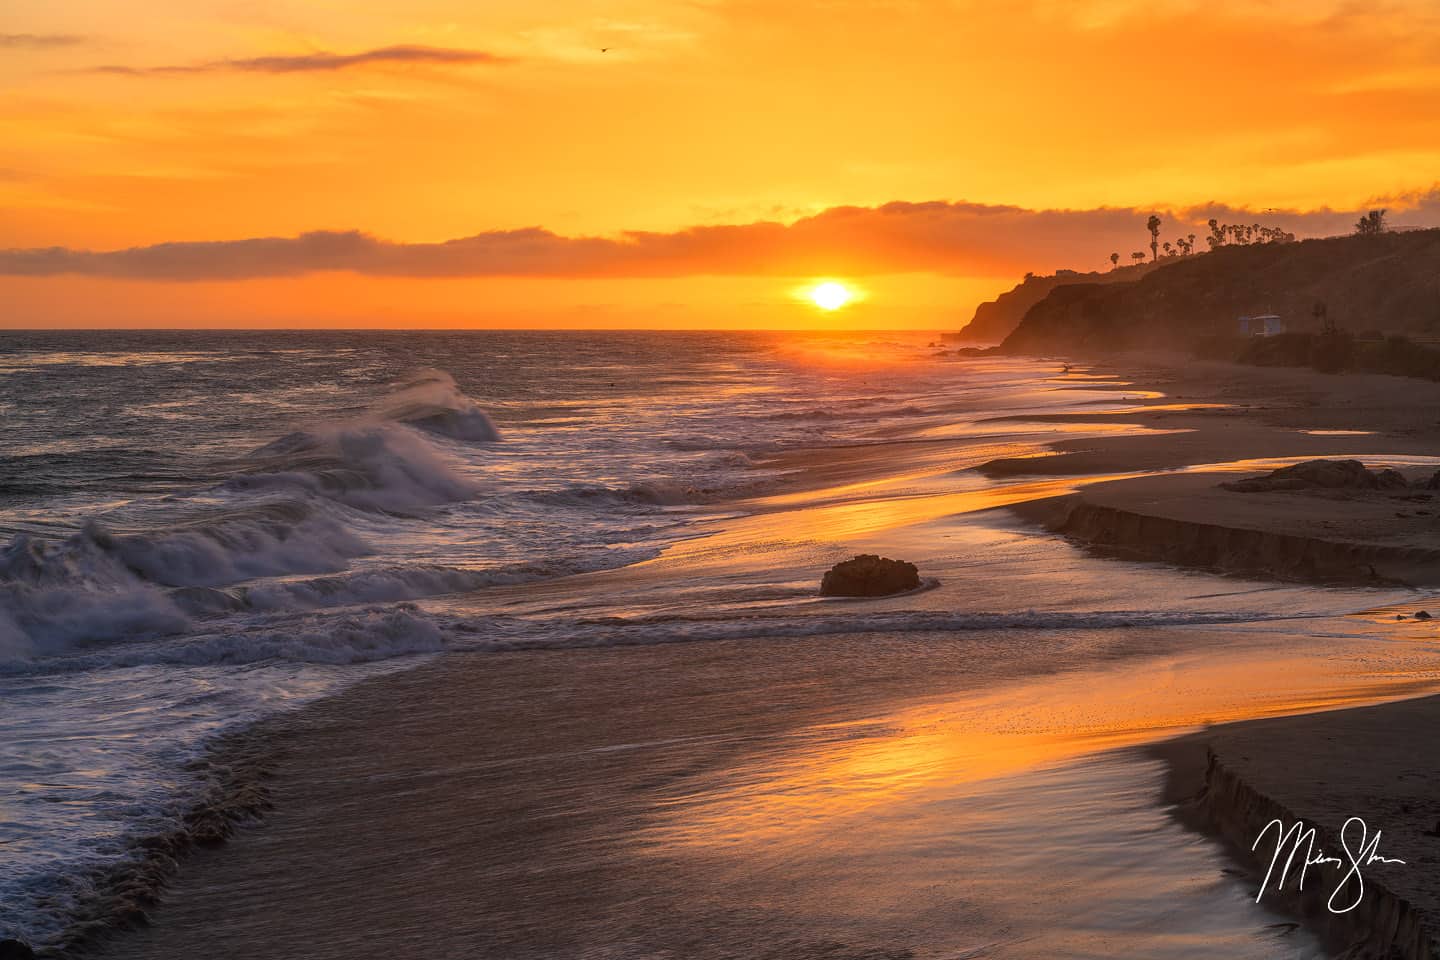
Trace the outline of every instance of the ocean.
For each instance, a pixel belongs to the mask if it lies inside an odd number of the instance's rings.
[[[1093,557],[1055,537],[1025,531],[995,507],[1064,491],[1079,480],[1000,481],[972,469],[996,457],[1039,456],[1055,438],[1141,433],[1115,415],[1151,395],[1049,359],[941,357],[926,333],[336,332],[16,332],[0,334],[0,906],[0,934],[50,943],[94,895],[94,871],[127,855],[131,840],[178,821],[197,787],[190,765],[216,735],[338,693],[360,680],[455,654],[752,640],[756,653],[804,637],[964,638],[976,660],[1004,664],[1008,679],[1176,650],[1189,632],[1268,650],[1321,635],[1331,658],[1379,644],[1363,612],[1397,599],[1392,593],[1265,584]],[[1158,773],[1091,762],[1079,778],[1017,761],[967,781],[966,795],[1002,822],[1016,795],[993,786],[1000,775],[1043,780],[1078,809],[1123,810],[1153,842],[1165,829],[1148,797]],[[815,595],[820,573],[860,544],[920,563],[924,590],[874,603],[824,600]],[[1266,955],[1264,939],[1247,939],[1268,920],[1239,891],[1208,881],[1183,929],[1220,910],[1233,955]],[[1218,852],[1186,839],[1180,865],[1143,886],[1187,897],[1175,875],[1217,868]],[[1131,729],[1178,730],[1227,713],[1202,685],[1197,702]],[[1073,823],[1071,869],[1100,871],[1114,851]],[[1108,955],[1146,955],[1109,937],[1093,940]],[[986,855],[1003,861],[1016,838],[989,837]],[[1021,713],[988,712],[1024,727],[1040,709],[1030,702]],[[1126,889],[1116,911],[1131,916],[1144,890]],[[1249,695],[1239,688],[1221,697],[1236,716]],[[1080,412],[1086,423],[1045,419]]]

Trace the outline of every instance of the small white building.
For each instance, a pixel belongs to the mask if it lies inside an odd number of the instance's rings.
[[[1272,314],[1250,317],[1240,317],[1238,321],[1239,335],[1243,337],[1265,337],[1274,336],[1285,332],[1285,322],[1280,316]]]

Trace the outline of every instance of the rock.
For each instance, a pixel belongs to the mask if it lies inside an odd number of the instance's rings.
[[[1388,468],[1375,473],[1376,486],[1380,489],[1406,489],[1409,485],[1404,476],[1396,470]]]
[[[1415,620],[1430,620],[1434,618],[1428,611],[1422,610],[1415,613]]]
[[[30,946],[22,941],[11,938],[0,940],[0,960],[34,960],[36,955]]]
[[[1400,473],[1392,469],[1373,472],[1367,470],[1361,462],[1356,460],[1333,460],[1317,459],[1275,470],[1265,476],[1220,484],[1226,489],[1241,492],[1262,492],[1313,489],[1340,489],[1361,490],[1398,489],[1407,487],[1408,483]]]
[[[872,597],[889,595],[917,588],[920,584],[917,567],[910,563],[872,555],[860,555],[837,564],[823,576],[820,592],[824,596]]]

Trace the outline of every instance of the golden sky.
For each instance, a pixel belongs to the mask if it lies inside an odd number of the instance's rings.
[[[1344,232],[1357,209],[1382,201],[1397,223],[1440,223],[1440,7],[1432,0],[1369,3],[1334,0],[1021,0],[1014,2],[895,0],[148,0],[8,0],[0,11],[0,248],[0,326],[200,325],[575,326],[959,326],[975,306],[1031,269],[1096,268],[1146,246],[1145,217],[1160,210],[1171,236],[1218,212],[1313,233]],[[834,314],[821,314],[790,296],[797,282],[826,275],[852,279],[870,295]]]

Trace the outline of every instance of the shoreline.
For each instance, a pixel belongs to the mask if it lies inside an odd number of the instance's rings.
[[[402,690],[419,695],[427,693],[425,678],[436,680],[442,674],[475,659],[476,655],[452,654],[398,673],[370,679],[350,687],[337,696],[303,707],[297,714],[287,714],[262,722],[215,749],[213,760],[220,767],[227,767],[234,757],[248,752],[269,762],[286,751],[286,743],[298,744],[300,739],[320,730],[344,729],[354,735],[366,725],[381,722],[373,719],[354,716],[356,705],[368,701],[402,699]],[[841,705],[833,702],[828,708],[808,698],[793,704],[793,710],[766,733],[767,724],[775,722],[775,718],[758,723],[747,735],[752,738],[737,740],[733,731],[727,731],[715,745],[705,747],[709,761],[701,760],[694,753],[696,740],[687,738],[686,756],[673,759],[679,765],[669,772],[652,772],[649,779],[640,778],[652,787],[667,776],[683,778],[708,763],[720,764],[726,754],[725,743],[738,750],[752,750],[766,735],[783,737],[801,728],[820,722],[845,722],[864,718],[866,708],[874,709],[882,704],[936,690],[932,677],[907,676],[866,690],[866,694],[857,701],[852,699]],[[230,848],[219,852],[200,846],[191,849],[188,857],[180,868],[188,879],[222,869],[226,861],[235,862],[237,857],[244,856],[254,861],[261,850],[277,851],[282,842],[274,839],[275,831],[289,829],[273,811],[261,828],[241,830],[238,842],[231,841]],[[103,944],[90,939],[89,947],[98,949],[102,955],[123,956],[148,956],[146,949],[139,944],[141,940],[149,940],[151,933],[145,930],[131,930],[119,937],[108,937],[102,928],[91,931],[100,934]],[[1123,446],[1139,444],[1151,451],[1133,459],[1143,462],[1164,450],[1164,441],[1171,435],[1105,440],[1081,441],[1091,449],[1109,444]],[[292,781],[281,785],[282,803],[287,811],[285,816],[292,820],[299,814],[295,804],[313,804],[319,799],[313,792],[308,796],[291,792],[297,785]],[[745,641],[704,641],[680,645],[680,649],[693,653],[704,647],[702,659],[724,660],[714,653],[718,650],[731,650]],[[221,806],[232,814],[226,818],[230,824],[246,822],[270,803],[268,794],[255,794],[261,801],[254,806]],[[1321,438],[1327,442],[1343,440],[1351,445],[1366,446],[1383,444],[1385,437],[1379,436],[1370,438]],[[679,653],[669,651],[666,658],[650,652],[661,648],[631,648],[648,652],[632,655],[642,661],[660,659],[679,660]],[[553,655],[543,650],[523,653],[477,655],[485,658],[499,657],[516,658],[549,657]],[[1149,416],[1168,420],[1171,427],[1178,419],[1183,423],[1187,416],[1184,412],[1163,411]],[[393,767],[385,778],[399,776],[393,768],[397,763],[404,767],[405,757],[388,752],[385,762]],[[1064,464],[1042,463],[1045,468],[1063,468],[1052,474],[1047,471],[1036,471],[1036,475],[1065,475]],[[168,850],[163,853],[168,859],[162,881],[173,874],[174,858]],[[598,660],[625,660],[625,656],[616,656],[612,647],[610,652],[598,655]],[[247,782],[244,788],[252,789],[267,776],[263,772]],[[293,941],[277,940],[267,931],[259,942],[279,944]],[[827,640],[806,641],[817,650],[832,645]],[[174,931],[178,924],[173,919],[162,922],[161,927]],[[366,941],[362,939],[351,942],[348,949],[358,951]],[[1117,451],[1111,456],[1134,457],[1136,451]],[[717,715],[733,720],[735,714],[721,710]],[[326,802],[343,802],[338,795],[330,794]],[[1211,417],[1211,413],[1191,413],[1190,418]],[[165,911],[173,915],[173,905],[167,897]],[[1126,413],[1124,422],[1136,422],[1140,419]],[[580,651],[572,649],[564,651],[565,657],[572,657]],[[290,937],[303,935],[303,931],[291,928]],[[1077,418],[1093,418],[1095,414],[1076,414]],[[134,891],[127,879],[120,887]],[[377,762],[376,756],[368,755],[364,758],[371,763]],[[688,686],[678,673],[677,681],[683,687]],[[251,936],[260,936],[260,931],[251,928]],[[424,718],[412,718],[414,722],[425,723]],[[847,695],[857,692],[853,687],[846,690]],[[332,939],[337,935],[332,927],[329,934]],[[193,882],[185,895],[192,895]],[[717,734],[699,733],[700,738]],[[272,837],[268,843],[263,839],[267,834]],[[726,676],[723,667],[717,676]],[[823,655],[829,655],[830,649],[823,649]],[[388,819],[392,826],[403,826]],[[195,912],[190,915],[198,918],[201,913]],[[1038,461],[1056,459],[1048,456]],[[363,918],[357,914],[355,919],[360,922]],[[633,770],[630,775],[640,776]],[[317,810],[311,809],[312,818]]]
[[[1432,729],[1440,719],[1440,696],[1433,695],[1375,705],[1228,724],[1153,745],[1147,751],[1167,764],[1164,800],[1171,804],[1180,823],[1219,839],[1246,875],[1254,895],[1302,920],[1344,959],[1431,960],[1440,954],[1440,880],[1429,874],[1440,850],[1440,824],[1433,798],[1440,794],[1440,765],[1425,761],[1400,734],[1403,730]],[[1282,853],[1273,878],[1265,879],[1275,847],[1273,830],[1260,840],[1272,820],[1315,828],[1317,854],[1340,855],[1349,869],[1349,855],[1363,849],[1357,830],[1350,831],[1348,847],[1341,839],[1346,820],[1360,816],[1370,836],[1382,838],[1377,853],[1406,862],[1365,864],[1363,895],[1353,885],[1338,893],[1337,870],[1321,864],[1301,890],[1296,881],[1300,862],[1282,889],[1278,884],[1286,853]]]
[[[1271,819],[1315,826],[1318,850],[1342,851],[1341,828],[1349,816],[1381,815],[1389,853],[1405,858],[1410,869],[1382,864],[1367,881],[1367,893],[1355,910],[1336,914],[1327,905],[1332,888],[1312,881],[1308,889],[1270,890],[1267,901],[1301,920],[1345,959],[1430,960],[1440,955],[1440,883],[1423,873],[1440,859],[1440,807],[1427,799],[1440,795],[1440,764],[1410,747],[1409,738],[1440,723],[1440,696],[1422,696],[1398,701],[1224,724],[1149,745],[1144,750],[1167,766],[1163,803],[1173,804],[1177,821],[1222,842],[1258,892],[1269,862],[1252,846]],[[1415,511],[1413,493],[1307,496],[1294,492],[1234,493],[1218,486],[1241,475],[1197,472],[1124,479],[1093,485],[1066,496],[1011,505],[1010,513],[1102,554],[1228,573],[1326,585],[1359,584],[1419,587],[1440,585],[1440,528]],[[1359,428],[1352,415],[1321,426],[1304,399],[1296,405],[1267,410],[1264,427],[1231,431],[1243,456],[1348,456],[1365,461],[1440,448],[1440,431],[1404,424],[1404,434],[1386,433],[1393,417],[1362,421],[1371,433],[1314,434],[1262,455],[1266,433],[1289,429],[1342,430]],[[1043,462],[996,461],[981,469],[993,476],[1024,475],[1030,468],[1085,473],[1106,457],[1093,448],[1122,441],[1064,444]],[[1360,386],[1369,397],[1435,395],[1434,384],[1365,375]],[[1303,371],[1284,375],[1293,389],[1326,376]],[[1348,376],[1332,377],[1316,386],[1346,391]],[[1409,470],[1411,481],[1434,470]],[[1181,429],[1216,430],[1190,422]],[[1164,447],[1141,439],[1137,446]]]

